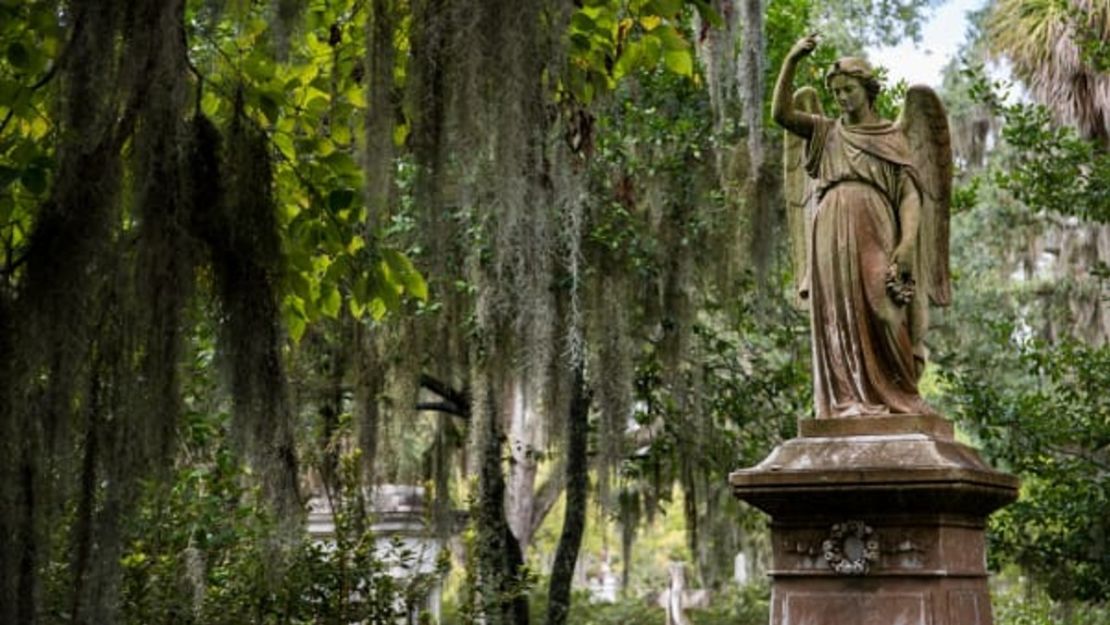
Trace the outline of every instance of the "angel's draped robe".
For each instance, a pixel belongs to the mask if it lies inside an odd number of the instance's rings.
[[[927,305],[919,287],[911,303],[899,306],[889,296],[886,285],[887,272],[900,237],[898,211],[905,193],[920,194],[905,136],[890,122],[845,127],[840,121],[817,116],[813,134],[806,147],[806,170],[817,182],[818,206],[813,218],[809,274],[816,416],[822,418],[896,414],[932,414],[936,412],[921,399],[916,387],[924,362],[923,337]]]

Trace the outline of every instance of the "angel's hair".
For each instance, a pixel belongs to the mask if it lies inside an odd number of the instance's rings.
[[[881,84],[875,75],[869,63],[864,59],[857,57],[844,57],[834,62],[826,74],[825,83],[827,87],[831,87],[831,80],[838,75],[848,76],[857,80],[863,85],[868,98],[869,104],[874,105],[875,100],[882,88]]]

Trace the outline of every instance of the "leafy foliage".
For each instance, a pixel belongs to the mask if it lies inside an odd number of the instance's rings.
[[[974,97],[988,105],[1001,119],[1003,144],[988,158],[985,172],[973,177],[964,204],[969,207],[954,219],[954,266],[959,268],[958,302],[941,335],[942,400],[991,461],[1023,478],[1021,499],[992,517],[990,536],[994,563],[1015,563],[1038,580],[1054,599],[1096,601],[1106,596],[1110,562],[1105,545],[1110,515],[1110,483],[1107,479],[1110,409],[1104,389],[1110,381],[1110,349],[1103,341],[1083,342],[1082,337],[1097,334],[1098,318],[1076,315],[1090,298],[1097,314],[1104,283],[1099,266],[1084,256],[1078,275],[1053,275],[1029,255],[1052,228],[1099,228],[1075,219],[1078,225],[1060,226],[1062,214],[1092,220],[1106,220],[1104,195],[1110,179],[1101,150],[1069,129],[1055,125],[1044,108],[1026,103],[1006,104],[977,68],[963,72]],[[1031,604],[1014,610],[1013,619],[1032,618]]]
[[[349,453],[343,458],[337,487],[330,500],[335,511],[335,538],[328,543],[305,536],[274,550],[282,527],[265,506],[258,505],[259,491],[244,486],[244,473],[229,445],[227,415],[193,411],[189,415],[183,453],[191,461],[177,471],[168,488],[156,483],[149,484],[136,514],[129,521],[129,534],[133,537],[121,561],[124,569],[120,623],[136,623],[390,623],[418,614],[428,593],[443,573],[446,561],[432,574],[418,572],[418,557],[397,541],[388,545],[368,528],[357,478],[357,458]]]
[[[1074,128],[1056,124],[1046,107],[1024,103],[1005,104],[1008,98],[1004,84],[986,79],[981,67],[972,67],[966,71],[971,83],[970,95],[989,106],[1003,121],[1002,137],[1010,148],[994,175],[999,186],[1029,207],[1098,222],[1110,222],[1110,154],[1094,141],[1080,137]]]
[[[1004,340],[991,362],[973,362],[950,373],[948,394],[962,423],[983,446],[985,454],[1024,479],[1022,499],[992,517],[992,552],[997,558],[1014,561],[1043,580],[1053,597],[1098,600],[1110,592],[1110,558],[1105,543],[1110,527],[1110,402],[1105,391],[1110,383],[1110,348],[1088,346],[1069,341],[1055,345],[1032,342],[1020,346],[1004,339],[1014,331],[1013,326],[1002,326],[991,335]],[[1001,370],[1021,373],[1003,380],[983,372]]]

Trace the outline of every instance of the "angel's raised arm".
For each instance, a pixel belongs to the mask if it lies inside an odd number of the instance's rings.
[[[794,106],[793,89],[794,75],[798,62],[804,57],[812,53],[817,44],[817,34],[811,34],[799,40],[788,53],[782,67],[776,84],[773,101],[772,112],[773,119],[787,130],[807,140],[811,138],[814,130],[815,122],[814,118],[811,114],[797,111]]]

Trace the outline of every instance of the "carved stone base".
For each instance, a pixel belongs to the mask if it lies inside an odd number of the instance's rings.
[[[941,418],[917,415],[802,423],[802,436],[781,444],[759,466],[734,472],[730,479],[735,495],[770,514],[773,546],[771,625],[990,625],[992,621],[985,563],[984,525],[987,515],[1017,498],[1018,480],[988,467],[974,450],[952,439],[951,426]]]

